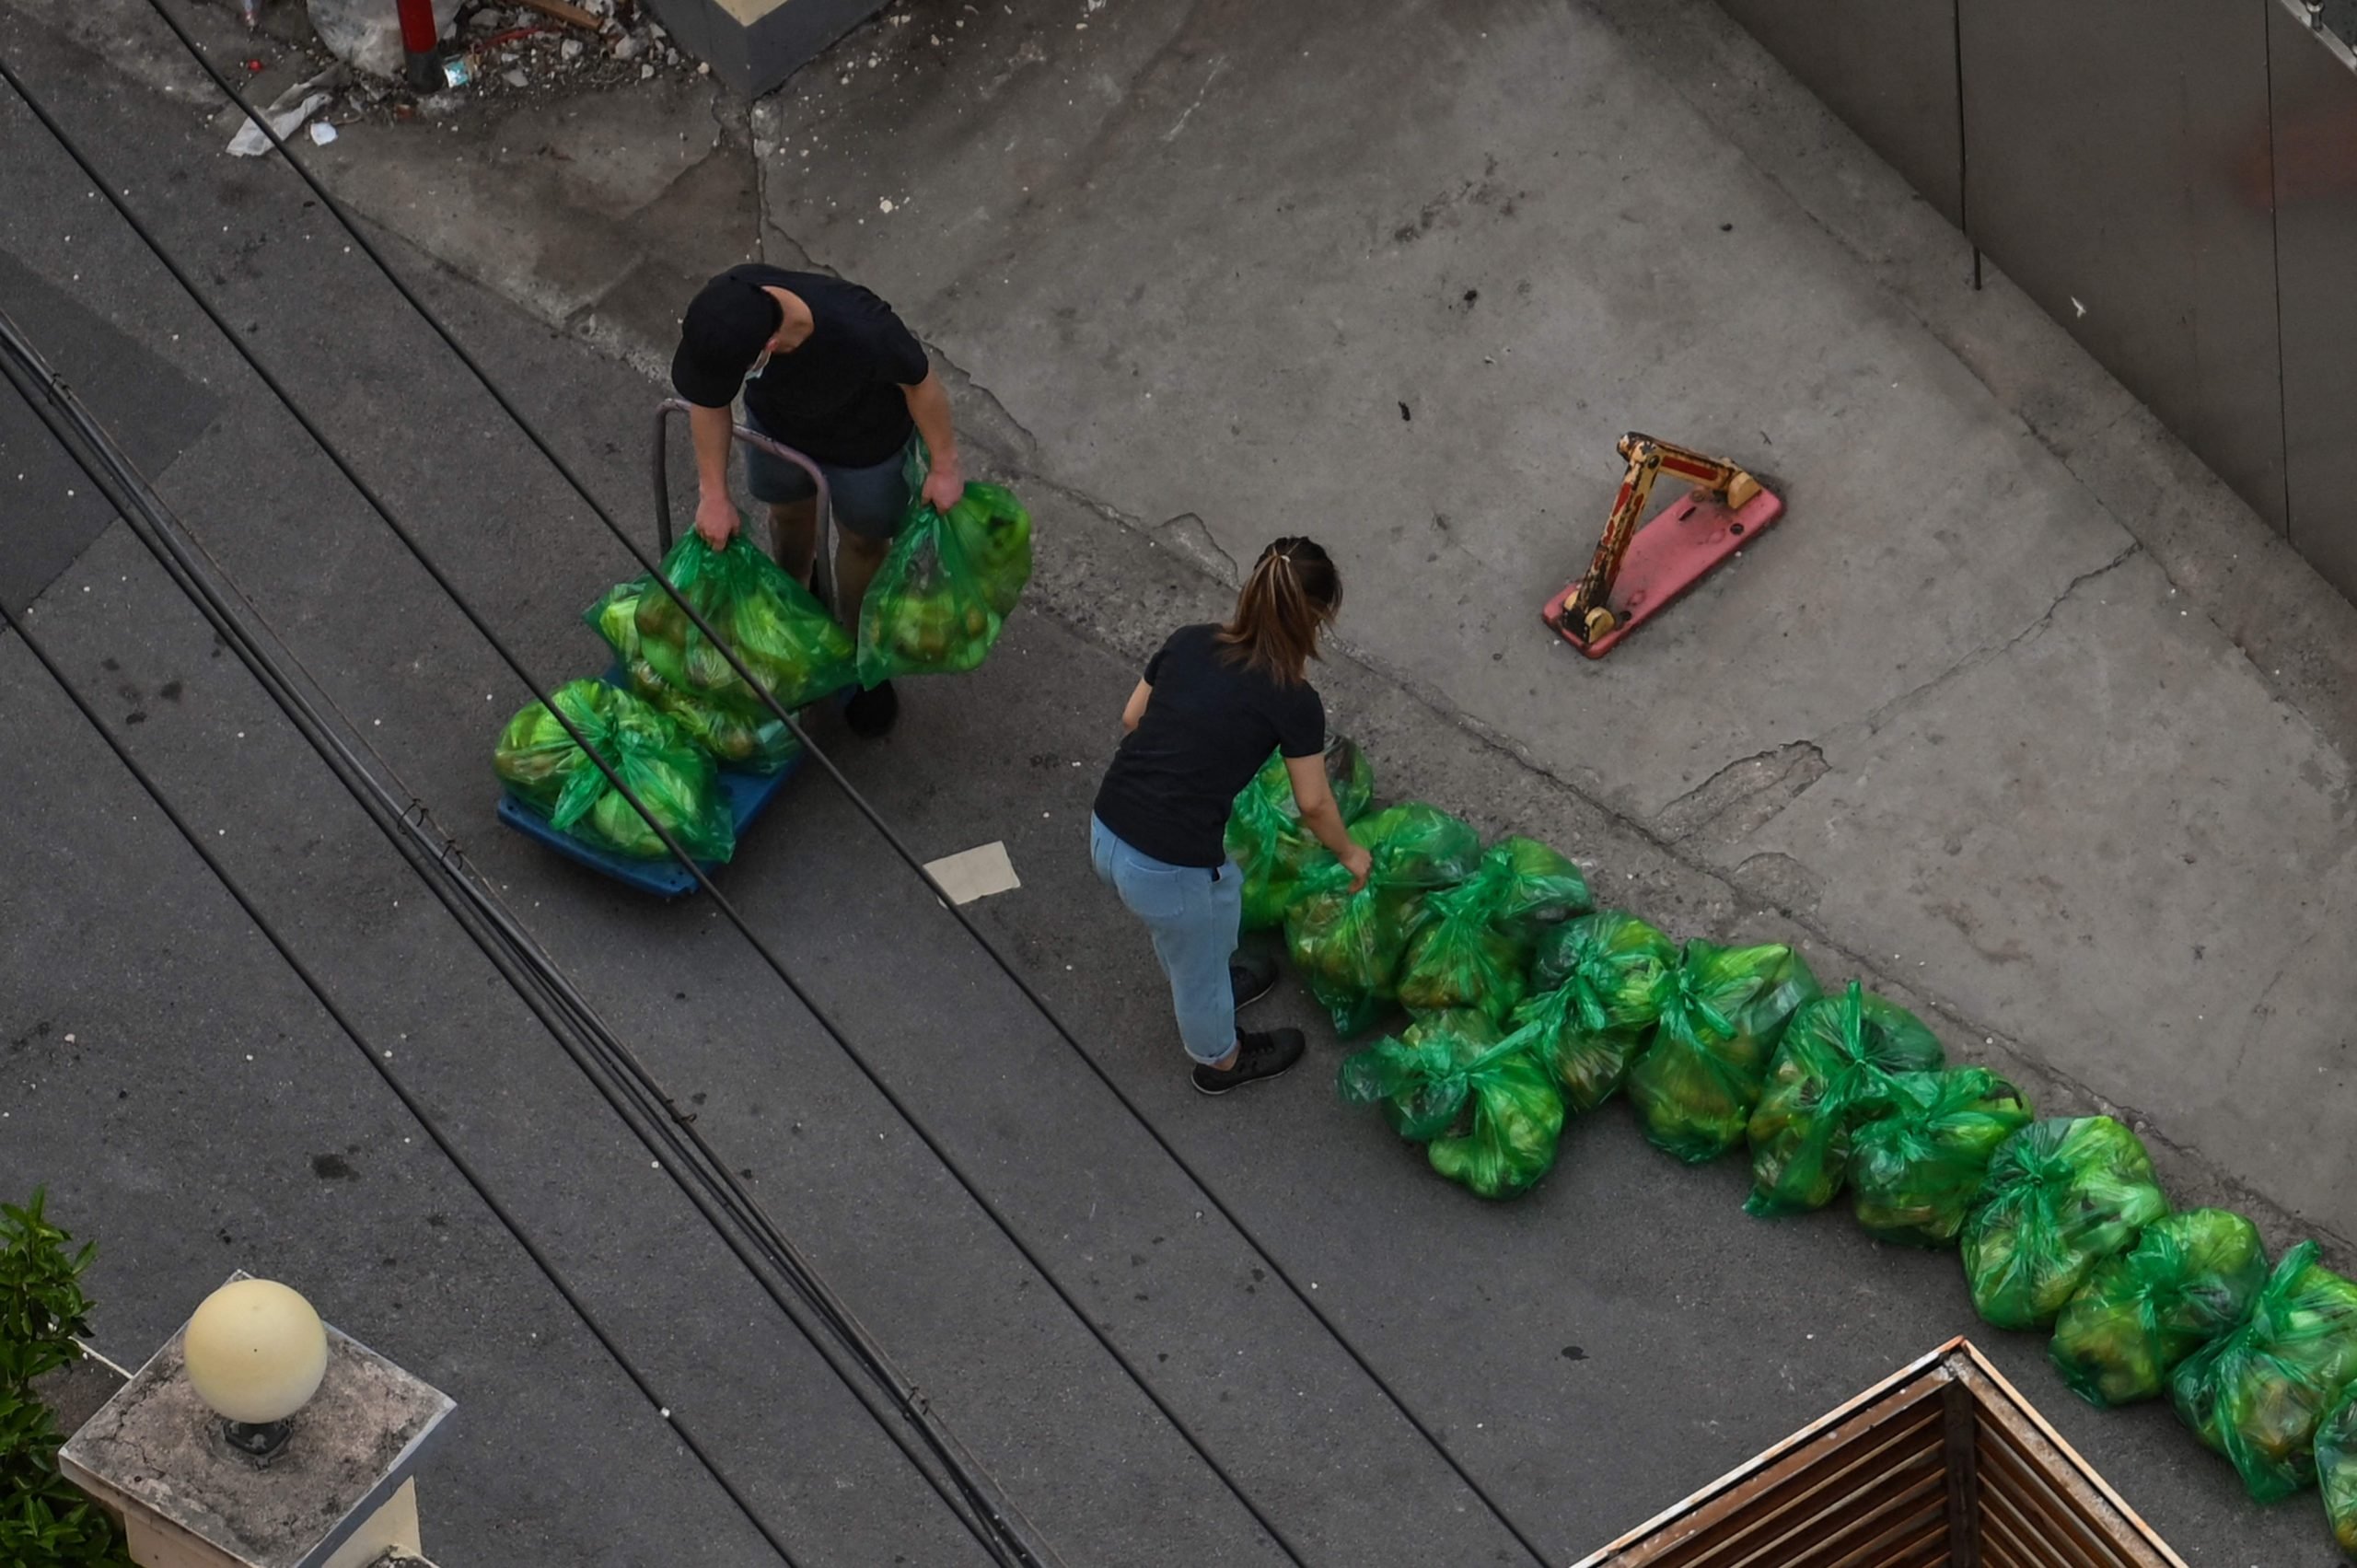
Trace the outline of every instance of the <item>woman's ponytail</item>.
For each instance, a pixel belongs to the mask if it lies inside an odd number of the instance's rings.
[[[1341,590],[1339,575],[1325,549],[1306,538],[1291,536],[1275,540],[1263,551],[1240,591],[1233,618],[1217,634],[1227,660],[1264,673],[1281,684],[1295,685],[1306,679],[1307,662],[1318,656],[1318,634],[1341,609]]]

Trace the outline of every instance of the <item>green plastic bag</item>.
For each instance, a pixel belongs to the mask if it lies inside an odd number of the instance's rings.
[[[1387,1039],[1345,1058],[1337,1075],[1342,1099],[1353,1105],[1375,1104],[1393,1132],[1405,1141],[1422,1144],[1446,1132],[1462,1109],[1464,1085],[1447,1070],[1468,1064],[1500,1042],[1499,1031],[1484,1015],[1470,1009],[1420,1016],[1398,1040]]]
[[[1934,1071],[1945,1065],[1945,1053],[1936,1037],[1908,1010],[1867,993],[1853,980],[1842,996],[1819,998],[1801,1007],[1785,1030],[1770,1068],[1766,1088],[1747,1124],[1755,1185],[1745,1211],[1763,1218],[1816,1210],[1832,1202],[1845,1178],[1853,1127],[1889,1108],[1892,1074]]]
[[[1520,944],[1527,964],[1534,956],[1539,939],[1596,908],[1585,877],[1575,864],[1542,841],[1521,835],[1510,835],[1492,845],[1485,853],[1480,874],[1496,878],[1496,923]]]
[[[862,685],[871,688],[900,676],[970,671],[981,664],[1003,629],[1003,614],[992,602],[991,590],[970,558],[960,532],[941,511],[915,498],[862,604],[856,641],[856,669]]]
[[[1225,850],[1242,871],[1242,929],[1248,932],[1278,928],[1299,894],[1301,877],[1310,867],[1332,856],[1302,825],[1286,763],[1281,752],[1273,752],[1251,783],[1237,796],[1225,832]],[[1374,786],[1373,769],[1357,743],[1338,736],[1329,738],[1325,752],[1326,768],[1338,809],[1347,826],[1364,816],[1371,803]]]
[[[1857,1220],[1869,1233],[1884,1240],[1935,1248],[1953,1244],[1961,1231],[1997,1148],[2033,1120],[2031,1111],[2014,1086],[1986,1069],[1967,1066],[1944,1072],[1898,1074],[1888,1086],[1888,1111],[1860,1126],[1852,1134],[1847,1177]]]
[[[2255,1225],[2242,1215],[2215,1208],[2176,1213],[2149,1223],[2131,1250],[2104,1261],[2061,1310],[2049,1353],[2066,1384],[2096,1408],[2110,1408],[2159,1396],[2176,1366],[2205,1342],[2238,1324],[2249,1311],[2268,1274],[2263,1242]]]
[[[1621,910],[1602,910],[1573,920],[1547,933],[1538,943],[1533,974],[1534,989],[1544,991],[1571,983],[1581,989],[1584,1008],[1594,1011],[1594,1028],[1646,1028],[1657,1023],[1679,961],[1678,947],[1657,928]]]
[[[1531,1049],[1553,1068],[1570,1110],[1580,1115],[1592,1111],[1623,1086],[1630,1065],[1659,1016],[1679,958],[1678,947],[1655,928],[1622,911],[1600,911],[1550,929],[1538,942],[1532,982],[1538,992],[1515,1009],[1515,1027],[1542,1031]]]
[[[2101,1261],[2131,1246],[2142,1227],[2170,1212],[2143,1145],[2131,1131],[2109,1116],[2052,1117],[2022,1128],[1996,1149],[1961,1236],[1964,1266],[1977,1312],[1994,1328],[2026,1330],[2049,1325]]]
[[[2320,1265],[2316,1243],[2303,1241],[2279,1261],[2243,1322],[2187,1357],[2171,1378],[2172,1401],[2178,1414],[2208,1446],[2232,1459],[2252,1498],[2262,1503],[2275,1502],[2318,1481],[2318,1458],[2314,1448],[2323,1419],[2357,1379],[2357,1283]]]
[[[1009,489],[995,485],[970,482],[947,515],[992,609],[1003,618],[1013,612],[1033,572],[1031,516]],[[912,494],[922,490],[921,479]]]
[[[1383,1105],[1388,1121],[1404,1137],[1426,1144],[1428,1161],[1435,1171],[1485,1198],[1504,1200],[1527,1191],[1551,1168],[1558,1150],[1565,1108],[1547,1069],[1512,1040],[1473,1050],[1464,1037],[1434,1035],[1418,1045],[1389,1040],[1344,1059],[1338,1083],[1346,1103]]]
[[[1306,871],[1284,922],[1292,960],[1344,1039],[1365,1031],[1397,998],[1396,978],[1402,957],[1425,914],[1424,900],[1431,892],[1454,886],[1470,875],[1480,856],[1479,836],[1469,825],[1430,806],[1411,803],[1389,807],[1352,824],[1352,837],[1369,851],[1373,863],[1365,886],[1356,893],[1349,892],[1350,873],[1331,856]]]
[[[575,680],[551,692],[552,701],[687,852],[698,861],[726,862],[735,848],[733,819],[712,761],[666,715],[628,691],[594,680]],[[494,752],[494,769],[511,795],[563,830],[587,843],[633,858],[656,859],[670,854],[659,836],[575,740],[549,707],[535,702],[519,712],[505,727]]]
[[[1749,1118],[1761,1094],[1769,1061],[1794,1013],[1819,994],[1818,983],[1802,958],[1782,944],[1730,949],[1700,940],[1689,942],[1669,981],[1653,1040],[1631,1066],[1626,1086],[1651,1143],[1690,1164],[1720,1157],[1743,1142]]]
[[[1516,836],[1504,839],[1485,852],[1472,877],[1459,886],[1431,896],[1428,918],[1408,951],[1399,982],[1399,1000],[1412,1010],[1476,1006],[1502,1022],[1527,993],[1529,967],[1539,935],[1591,907],[1586,886],[1576,866],[1539,841]]]
[[[662,684],[689,698],[759,723],[775,719],[774,713],[679,605],[682,598],[709,624],[751,674],[790,712],[848,687],[853,678],[849,638],[818,601],[741,531],[718,552],[691,531],[674,545],[663,563],[663,576],[678,590],[679,600],[648,579],[621,586],[590,609],[586,618],[604,633],[604,616],[617,598],[636,589],[635,623],[643,659]]]
[[[2312,1448],[2336,1544],[2353,1561],[2357,1561],[2357,1382],[2353,1382],[2339,1402],[2322,1420]]]
[[[618,585],[584,615],[608,643],[623,670],[632,691],[668,714],[722,767],[765,774],[775,772],[795,758],[800,748],[790,728],[764,706],[752,714],[714,701],[700,699],[669,686],[644,657],[635,621],[643,583]]]

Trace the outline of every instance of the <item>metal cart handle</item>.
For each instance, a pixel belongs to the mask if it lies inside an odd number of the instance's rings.
[[[814,482],[818,505],[818,558],[823,562],[830,559],[832,524],[830,490],[823,471],[813,459],[746,425],[732,423],[731,437],[802,469]],[[690,413],[694,406],[675,396],[659,403],[654,423],[653,475],[660,554],[668,556],[674,541],[674,529],[668,480],[668,428],[671,415]]]

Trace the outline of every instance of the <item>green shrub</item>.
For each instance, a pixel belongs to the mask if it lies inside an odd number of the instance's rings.
[[[58,1473],[54,1458],[64,1440],[52,1412],[31,1389],[35,1379],[76,1362],[81,1354],[75,1337],[87,1333],[89,1303],[78,1285],[96,1251],[89,1244],[69,1252],[71,1237],[43,1218],[45,1193],[37,1188],[26,1207],[0,1204],[0,1568],[67,1568],[67,1564],[129,1568],[111,1517]]]

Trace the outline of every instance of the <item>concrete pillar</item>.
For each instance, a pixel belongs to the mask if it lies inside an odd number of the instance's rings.
[[[186,1374],[180,1330],[67,1441],[58,1458],[62,1472],[122,1520],[132,1561],[145,1568],[365,1568],[392,1551],[423,1556],[414,1468],[454,1403],[447,1396],[330,1326],[328,1366],[317,1393],[297,1415],[286,1445],[261,1465],[227,1445],[221,1420],[199,1399]]]

